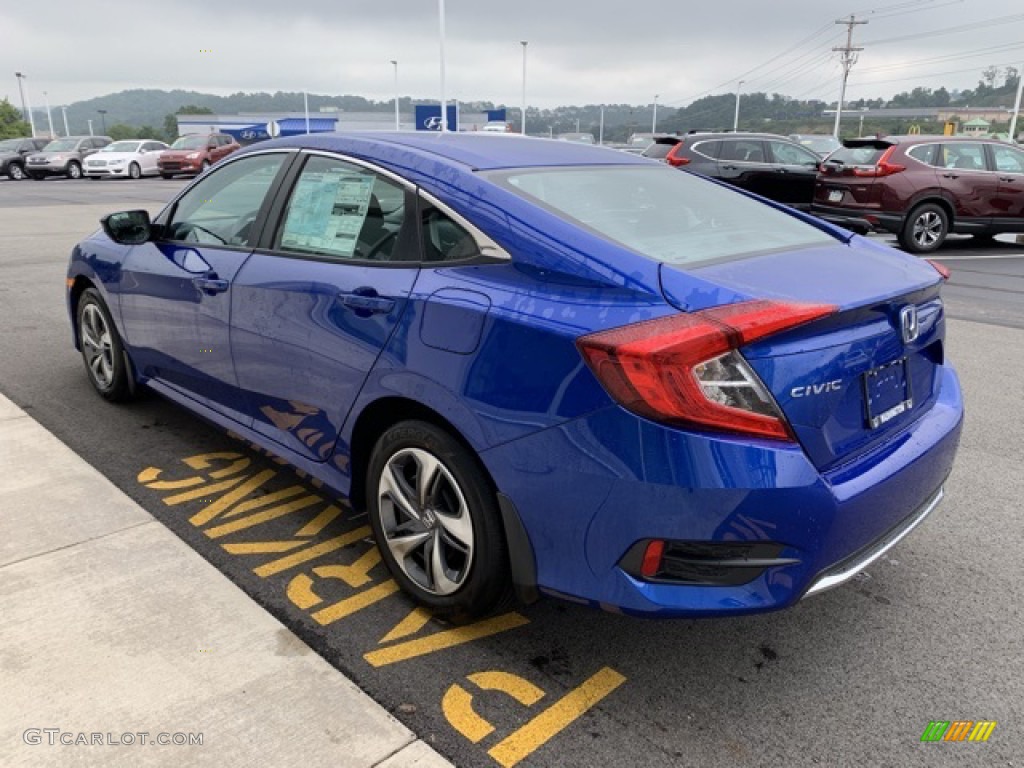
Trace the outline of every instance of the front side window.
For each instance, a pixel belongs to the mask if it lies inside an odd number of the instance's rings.
[[[264,199],[287,155],[281,153],[250,156],[228,164],[206,175],[183,195],[176,204],[167,225],[166,238],[175,241],[234,247],[253,247],[258,233],[256,220]]]
[[[315,156],[307,161],[291,193],[276,246],[279,250],[340,260],[392,260],[399,234],[405,218],[405,193],[402,187],[387,180],[370,170],[339,159]]]
[[[1009,146],[995,145],[991,145],[996,170],[1000,172],[1015,173],[1024,173],[1024,151]]]
[[[680,266],[694,266],[776,250],[835,244],[835,238],[792,216],[695,175],[660,167],[613,167],[553,168],[498,172],[489,175],[499,184],[544,209],[597,235],[657,261]]]
[[[760,140],[724,140],[719,159],[726,161],[753,162],[764,163],[765,159],[763,145]]]
[[[795,145],[784,142],[776,141],[771,141],[770,146],[775,162],[788,165],[796,165],[813,167],[818,165],[820,158],[812,152]]]

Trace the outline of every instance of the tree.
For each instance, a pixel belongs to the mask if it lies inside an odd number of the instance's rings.
[[[181,115],[215,114],[213,110],[207,107],[202,107],[194,105],[184,105],[176,111],[176,114]]]
[[[175,141],[178,137],[178,125],[177,120],[174,114],[167,114],[164,118],[163,129],[164,127],[164,140],[171,142]]]
[[[30,135],[30,125],[22,119],[21,114],[6,98],[0,101],[0,139],[15,138]]]
[[[996,79],[999,77],[1000,71],[998,67],[992,66],[991,65],[982,70],[982,77],[985,84],[990,88],[994,88]]]

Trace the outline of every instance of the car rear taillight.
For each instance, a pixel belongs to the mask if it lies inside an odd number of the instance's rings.
[[[773,398],[737,349],[758,339],[822,318],[837,311],[836,306],[755,300],[687,314],[679,314],[583,336],[576,344],[595,375],[613,398],[629,410],[653,420],[681,426],[793,441],[793,434]]]
[[[951,274],[951,270],[947,267],[939,262],[931,259],[925,259],[941,276],[944,281],[949,281]]]
[[[678,167],[686,165],[690,163],[690,158],[683,156],[674,156],[670,154],[666,157],[666,161],[671,165],[675,167]]]
[[[882,177],[891,175],[905,170],[907,166],[889,162],[890,158],[897,148],[893,145],[888,148],[882,155],[874,167],[868,168],[854,168],[853,172],[855,176],[866,177]]]

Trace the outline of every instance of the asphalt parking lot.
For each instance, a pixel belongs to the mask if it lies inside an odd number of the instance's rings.
[[[961,450],[944,502],[923,526],[853,582],[781,613],[725,620],[645,622],[549,599],[462,627],[444,625],[413,606],[386,575],[363,518],[285,465],[150,394],[125,408],[108,405],[93,392],[72,346],[64,302],[64,276],[69,250],[108,211],[142,207],[155,212],[184,180],[0,182],[0,390],[82,456],[432,746],[460,766],[686,766],[743,765],[1019,765],[1024,749],[1024,655],[1021,651],[1024,535],[1017,514],[1024,487],[1024,411],[1024,246],[1009,239],[981,249],[971,240],[953,241],[936,256],[955,271],[947,289],[949,351],[963,379],[968,414]],[[991,720],[999,723],[987,743],[921,743],[922,731],[933,720]]]

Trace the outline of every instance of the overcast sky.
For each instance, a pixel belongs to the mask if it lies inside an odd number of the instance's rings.
[[[854,11],[870,22],[855,29],[855,43],[866,47],[850,78],[849,98],[887,96],[916,85],[974,87],[983,67],[1024,61],[1024,4],[1017,0],[891,0],[885,5],[860,5],[857,0],[741,0],[692,3],[682,0],[447,0],[447,77],[449,97],[519,105],[522,79],[522,40],[528,40],[528,103],[540,107],[601,102],[647,104],[659,93],[659,103],[680,106],[705,93],[734,92],[737,78],[747,79],[743,91],[778,91],[797,98],[836,99],[840,67],[830,48],[845,40],[845,29],[832,22]],[[327,94],[350,93],[381,100],[394,97],[392,58],[399,61],[399,92],[427,99],[439,92],[438,3],[434,0],[237,0],[233,2],[124,0],[4,1],[0,8],[0,94],[18,106],[17,70],[27,74],[33,106],[41,106],[45,90],[52,106],[131,88],[179,88],[222,94],[243,91],[305,90]]]

